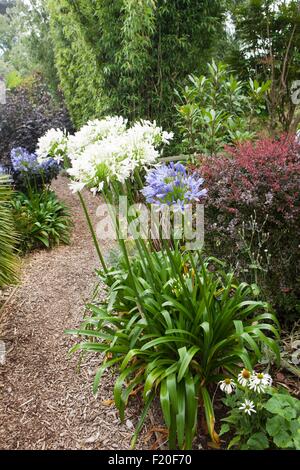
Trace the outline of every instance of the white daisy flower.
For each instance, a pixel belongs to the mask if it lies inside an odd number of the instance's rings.
[[[244,404],[243,402],[239,408],[239,410],[241,410],[248,414],[249,415],[251,415],[251,413],[256,413],[255,406],[252,400],[245,399]]]
[[[251,377],[251,373],[248,369],[244,368],[238,375],[238,383],[244,387],[246,387],[248,384]]]
[[[272,379],[270,375],[266,373],[258,373],[254,372],[251,376],[249,382],[249,388],[254,391],[258,393],[264,393],[266,388],[272,385]]]
[[[226,394],[230,394],[235,390],[236,386],[236,385],[233,380],[229,378],[225,378],[223,381],[219,382],[220,386],[220,389],[226,393]]]

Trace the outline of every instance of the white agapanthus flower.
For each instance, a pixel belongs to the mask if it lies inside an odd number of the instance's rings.
[[[111,117],[110,116],[101,120],[97,119],[90,121],[73,135],[69,136],[67,144],[68,155],[71,160],[74,159],[79,158],[83,151],[90,145],[110,136],[111,137],[123,134],[126,130],[127,122],[124,118],[119,116]]]
[[[52,128],[45,133],[42,137],[40,137],[37,143],[36,153],[39,161],[45,160],[50,157],[54,158],[58,163],[62,161],[67,149],[67,139],[66,132],[59,129]]]
[[[174,137],[174,133],[172,132],[163,131],[162,134],[162,143],[165,144],[169,144],[170,142]]]
[[[75,181],[72,181],[69,185],[69,187],[73,193],[79,192],[84,189],[85,185],[84,183]]]
[[[258,393],[264,393],[267,387],[271,386],[272,384],[272,379],[270,375],[266,373],[261,373],[253,372],[253,373],[250,378],[249,383],[248,385],[250,389]]]
[[[227,378],[226,377],[223,381],[219,382],[220,385],[220,389],[226,393],[226,394],[230,394],[235,390],[236,386],[235,381],[234,383],[233,379]]]
[[[168,144],[170,143],[170,140],[172,140],[174,135],[173,132],[165,132],[162,128],[157,126],[156,121],[141,120],[133,125],[133,127],[128,130],[128,134],[134,135],[136,139],[147,141],[152,145],[160,145],[161,143]]]
[[[251,413],[256,413],[255,406],[252,400],[245,399],[244,404],[243,402],[239,408],[239,410],[245,411],[243,412],[249,415],[251,415]]]
[[[172,137],[172,133],[167,133],[149,121],[141,121],[126,129],[127,121],[120,117],[111,117],[101,120],[91,121],[80,129],[75,135],[68,138],[68,156],[71,162],[71,168],[67,171],[73,179],[71,186],[72,191],[81,191],[85,185],[94,193],[102,189],[104,183],[114,180],[123,183],[132,176],[136,168],[147,168],[156,163],[160,154],[158,148],[163,142],[168,143]]]
[[[246,387],[249,383],[249,381],[251,377],[251,373],[248,369],[244,368],[238,375],[238,383],[244,387]]]

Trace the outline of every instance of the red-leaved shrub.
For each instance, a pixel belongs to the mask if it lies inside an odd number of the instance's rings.
[[[208,192],[205,211],[206,227],[205,237],[207,249],[217,255],[225,257],[247,277],[261,284],[267,295],[281,313],[291,311],[299,313],[300,297],[300,147],[294,136],[284,135],[278,141],[269,138],[253,142],[243,143],[233,148],[227,146],[225,155],[204,160],[197,169],[205,179]]]

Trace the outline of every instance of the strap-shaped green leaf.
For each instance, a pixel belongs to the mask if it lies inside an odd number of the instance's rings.
[[[180,365],[177,379],[179,383],[182,380],[186,373],[192,360],[195,355],[200,349],[196,346],[192,346],[188,351],[186,349],[179,362]]]
[[[161,382],[160,389],[160,401],[163,414],[167,427],[170,428],[171,424],[171,406],[169,393],[167,385],[167,379],[165,379]]]

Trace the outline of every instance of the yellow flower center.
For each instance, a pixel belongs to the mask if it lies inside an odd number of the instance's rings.
[[[264,374],[262,373],[258,373],[257,376],[257,378],[262,379],[264,378]]]
[[[225,378],[225,381],[226,385],[232,384],[231,383],[231,379],[229,378]]]

